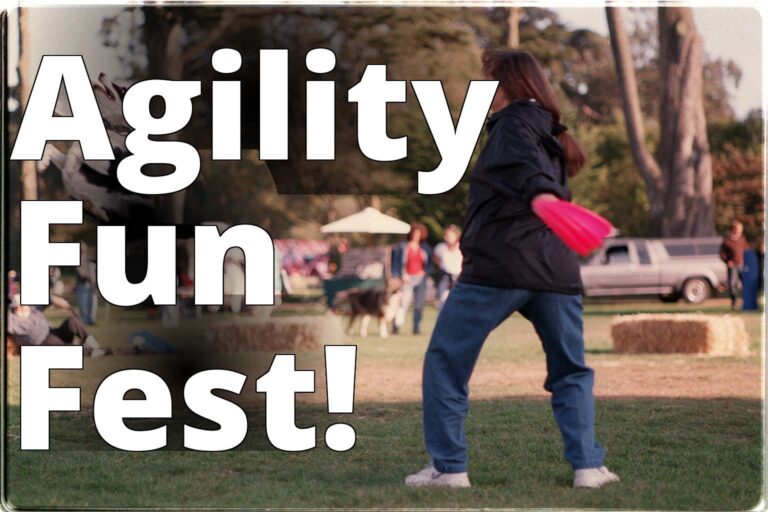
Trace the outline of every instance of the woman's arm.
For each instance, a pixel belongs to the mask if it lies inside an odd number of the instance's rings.
[[[559,199],[557,196],[551,193],[543,193],[534,197],[532,202],[543,201],[558,201]]]
[[[539,137],[525,122],[510,117],[501,119],[492,132],[484,151],[486,158],[484,166],[488,173],[492,186],[504,194],[523,199],[530,204],[537,195],[550,194],[564,200],[570,200],[571,194],[567,187],[560,183],[556,174],[559,170],[552,163],[549,156],[540,146]]]
[[[728,249],[726,244],[724,240],[721,244],[719,254],[720,258],[722,261],[730,266],[730,258]]]

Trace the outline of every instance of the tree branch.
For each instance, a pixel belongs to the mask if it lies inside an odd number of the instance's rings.
[[[191,45],[182,52],[181,56],[181,60],[185,62],[192,58],[198,53],[204,50],[221,37],[235,19],[235,9],[229,8],[230,9],[225,9],[219,22],[203,39]]]
[[[612,49],[621,92],[627,134],[633,158],[646,184],[652,209],[656,203],[655,198],[659,197],[662,189],[662,173],[658,164],[645,145],[645,133],[636,77],[628,37],[623,25],[619,8],[606,7],[606,12]]]

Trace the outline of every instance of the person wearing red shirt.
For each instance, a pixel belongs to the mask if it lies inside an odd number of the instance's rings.
[[[743,267],[744,253],[749,247],[748,241],[743,234],[743,224],[738,221],[733,221],[729,232],[724,236],[720,251],[720,257],[726,264],[728,268],[728,293],[731,299],[731,308],[735,309],[739,290],[741,285],[741,274]]]
[[[430,269],[430,248],[425,240],[428,234],[426,226],[417,222],[413,222],[406,241],[400,243],[393,252],[393,276],[401,278],[403,282],[403,295],[400,307],[394,321],[393,333],[397,333],[404,325],[407,312],[412,302],[414,307],[413,316],[413,334],[420,334],[420,326],[425,300],[428,276]]]

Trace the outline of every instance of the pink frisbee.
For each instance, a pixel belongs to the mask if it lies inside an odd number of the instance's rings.
[[[564,243],[581,256],[586,256],[601,246],[605,238],[609,236],[614,230],[612,224],[600,215],[578,205],[562,200],[540,200],[533,201],[532,207],[534,211],[550,229],[562,239]]]

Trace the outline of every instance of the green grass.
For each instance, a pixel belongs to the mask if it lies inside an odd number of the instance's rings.
[[[85,360],[85,372],[53,372],[52,386],[81,385],[84,413],[53,413],[51,421],[51,450],[43,453],[19,450],[18,359],[8,365],[7,499],[17,508],[250,507],[266,508],[349,507],[503,507],[710,510],[749,509],[760,501],[762,489],[762,403],[760,399],[649,399],[641,388],[628,397],[598,399],[598,437],[608,452],[608,465],[622,477],[622,482],[596,491],[570,490],[571,471],[561,454],[561,441],[546,398],[525,396],[514,376],[493,388],[473,387],[473,395],[492,398],[473,401],[468,426],[471,453],[470,474],[474,487],[467,491],[404,488],[402,478],[425,463],[419,402],[382,403],[381,399],[357,400],[353,416],[336,418],[326,413],[324,404],[298,403],[298,426],[318,425],[318,448],[297,454],[274,451],[265,437],[263,404],[254,392],[254,381],[269,365],[271,354],[201,354],[208,325],[226,315],[205,315],[201,321],[185,321],[179,329],[161,329],[140,311],[112,310],[111,323],[93,329],[103,344],[126,347],[128,334],[147,327],[172,340],[183,353],[177,361],[162,357],[120,357]],[[180,364],[185,367],[176,377],[203,366],[235,369],[249,374],[240,403],[251,421],[245,443],[237,450],[221,453],[183,452],[181,434],[186,412],[169,422],[169,449],[150,453],[128,453],[111,449],[97,434],[88,408],[97,384],[107,375],[119,369],[139,367],[170,374]],[[716,300],[699,307],[648,302],[588,302],[585,309],[585,338],[589,363],[606,362],[628,368],[637,360],[664,366],[672,377],[680,364],[718,367],[726,380],[743,367],[762,368],[762,314],[741,313],[751,337],[752,355],[746,358],[702,358],[672,355],[623,356],[612,354],[609,328],[613,315],[646,311],[700,311],[713,314],[729,313],[726,301]],[[543,353],[532,327],[516,314],[490,336],[479,363],[543,365]],[[428,337],[405,334],[384,340],[353,338],[359,349],[358,364],[418,374]],[[359,442],[351,452],[340,454],[326,449],[323,440],[324,425],[341,419],[355,425]],[[297,365],[300,369],[322,368],[322,352],[301,353]],[[159,420],[129,420],[136,429],[159,426]],[[431,308],[426,311],[424,331],[430,333],[436,314]],[[181,382],[170,381],[177,398]],[[197,427],[212,428],[191,417]],[[292,314],[289,306],[280,314]]]
[[[404,488],[401,481],[407,472],[419,469],[424,462],[419,405],[415,404],[358,404],[353,421],[359,439],[352,452],[340,454],[324,448],[321,434],[330,417],[317,407],[303,408],[298,420],[300,427],[318,423],[318,449],[292,454],[270,450],[265,439],[262,409],[249,409],[251,424],[246,442],[236,451],[221,453],[197,453],[169,450],[143,454],[114,451],[100,441],[87,414],[57,414],[52,422],[50,452],[21,452],[18,448],[18,409],[11,409],[8,475],[9,501],[16,507],[32,508],[161,507],[377,507],[564,507],[711,510],[748,509],[758,504],[761,488],[761,408],[759,400],[600,400],[598,406],[598,435],[609,450],[610,466],[623,477],[620,483],[595,491],[570,490],[571,472],[561,457],[560,440],[546,400],[512,398],[474,402],[468,423],[468,436],[472,444],[471,475],[475,487],[467,491]],[[179,447],[180,420],[170,430],[171,446]]]

